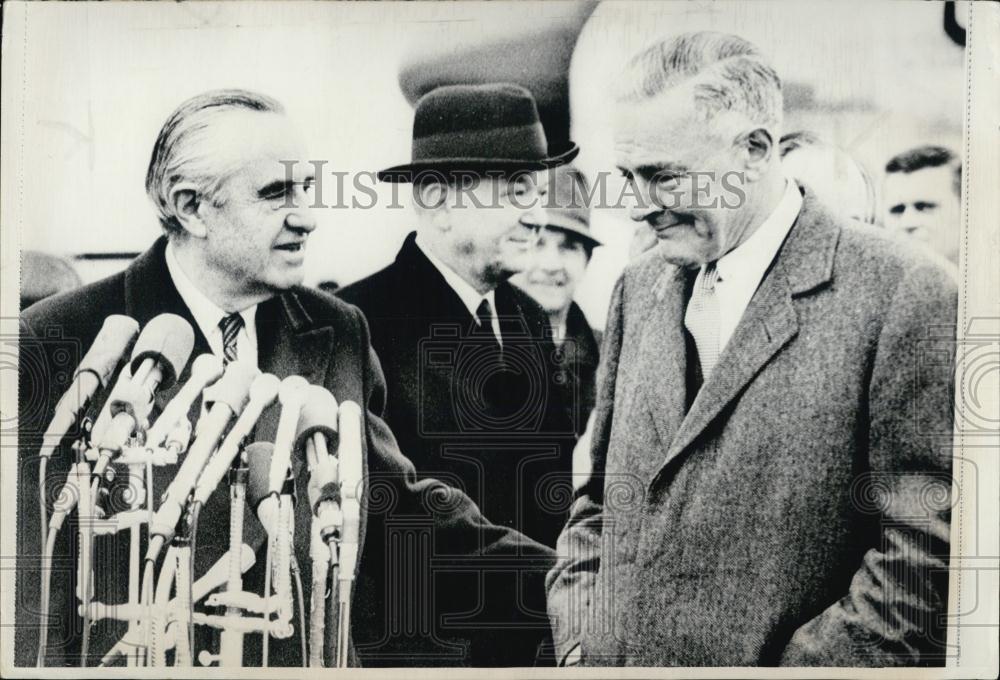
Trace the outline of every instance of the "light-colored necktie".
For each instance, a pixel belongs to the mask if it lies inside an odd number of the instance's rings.
[[[718,278],[717,263],[713,262],[708,264],[694,288],[687,306],[684,323],[694,340],[696,345],[702,374],[702,382],[706,381],[717,362],[719,355],[719,332],[720,321],[719,304],[715,289]]]
[[[238,356],[237,349],[237,341],[238,335],[244,324],[243,317],[238,313],[233,313],[220,320],[219,325],[222,332],[223,346],[223,356],[225,365],[236,360]]]

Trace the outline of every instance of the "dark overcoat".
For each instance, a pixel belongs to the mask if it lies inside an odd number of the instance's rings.
[[[494,335],[477,330],[473,315],[415,242],[415,232],[408,235],[393,264],[336,293],[363,311],[371,329],[372,343],[384,367],[388,394],[385,417],[405,454],[413,461],[418,475],[438,478],[467,492],[491,522],[516,529],[552,547],[567,518],[572,495],[572,447],[587,418],[579,382],[569,378],[577,369],[572,356],[555,348],[546,314],[526,293],[505,282],[495,289],[495,312],[500,322],[503,348],[501,363],[494,361]],[[531,663],[540,639],[535,613],[526,609],[523,623],[492,635],[496,649],[484,645],[475,665],[494,665],[506,658],[517,664]],[[516,589],[509,576],[499,572],[462,581],[453,578],[451,587],[481,590],[486,609]],[[440,612],[432,625],[442,639],[477,638],[475,618],[455,612]]]
[[[381,415],[385,405],[385,385],[381,367],[372,349],[365,319],[357,309],[319,291],[296,287],[260,304],[256,316],[259,368],[281,378],[296,374],[329,389],[339,401],[353,400],[364,408],[365,496],[361,520],[362,550],[352,608],[353,660],[369,666],[385,662],[381,642],[405,622],[389,618],[399,600],[418,608],[475,611],[479,593],[428,586],[496,563],[520,571],[523,590],[520,608],[544,609],[542,578],[552,551],[507,528],[488,524],[468,497],[433,479],[418,479]],[[37,495],[37,451],[56,400],[108,314],[127,314],[142,324],[166,311],[186,318],[195,330],[195,349],[176,386],[156,394],[155,416],[189,377],[192,360],[210,348],[172,282],[164,260],[165,239],[161,239],[122,273],[32,306],[21,315],[18,512],[16,601],[16,665],[34,665],[38,636],[39,549]],[[75,512],[59,536],[53,578],[48,665],[76,665],[81,641],[75,596]],[[97,538],[95,599],[113,604],[127,601],[128,537],[124,534],[116,538]],[[227,551],[229,531],[228,482],[224,481],[200,514],[195,577]],[[308,604],[310,598],[309,517],[303,460],[295,459],[297,490],[295,548]],[[125,633],[125,626],[106,620],[96,623],[91,636],[91,663],[95,663]],[[300,661],[297,619],[294,638],[270,641],[270,665],[298,665]],[[446,658],[394,657],[392,664],[468,663],[469,648],[450,647]],[[252,439],[273,442],[280,410],[276,403],[264,412]],[[48,478],[53,489],[64,480],[72,455],[65,449],[50,462]],[[258,548],[256,566],[245,576],[246,589],[262,592],[265,550]],[[247,635],[245,665],[260,664],[260,635]],[[158,498],[177,469],[173,466],[156,469],[154,498]],[[245,521],[247,542],[261,547],[264,534],[255,521]],[[200,626],[199,648],[217,649],[217,642]],[[95,415],[107,395],[101,393],[89,410]],[[518,614],[495,610],[497,618],[510,619]],[[201,411],[197,401],[190,410],[192,419]]]
[[[574,368],[563,350],[556,351],[546,314],[525,292],[506,282],[495,288],[496,313],[500,320],[504,360],[515,376],[502,385],[501,406],[489,402],[491,371],[486,347],[493,338],[475,332],[475,320],[456,293],[415,243],[415,233],[410,233],[392,265],[337,292],[339,296],[363,310],[371,329],[372,344],[382,361],[388,388],[386,419],[419,474],[438,477],[464,489],[492,522],[517,528],[537,540],[553,545],[566,519],[568,497],[563,497],[571,469],[571,448],[578,430],[585,426],[587,413],[580,394],[581,386],[566,373]]]

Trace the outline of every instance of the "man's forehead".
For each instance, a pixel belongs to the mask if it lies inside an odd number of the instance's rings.
[[[948,166],[923,168],[909,173],[891,173],[886,176],[884,189],[886,193],[903,198],[909,197],[918,198],[938,195],[953,192],[954,169]]]
[[[620,102],[615,105],[613,123],[614,146],[619,162],[633,167],[644,164],[657,162],[686,155],[686,151],[705,144],[709,139],[712,125],[705,123],[695,109],[693,98],[688,88],[678,87],[659,94],[652,98],[639,102]]]
[[[218,119],[210,132],[212,137],[211,150],[230,163],[238,173],[255,180],[273,176],[285,177],[288,172],[285,167],[291,160],[292,176],[299,179],[312,174],[313,167],[305,156],[305,146],[298,132],[287,117],[281,114],[251,111],[231,111]]]

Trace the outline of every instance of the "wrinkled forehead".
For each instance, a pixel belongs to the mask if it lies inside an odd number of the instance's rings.
[[[299,132],[285,115],[276,113],[251,111],[229,111],[216,118],[208,136],[209,151],[217,156],[229,179],[239,178],[253,184],[290,175],[297,182],[313,175],[313,167],[306,155],[304,142]]]
[[[727,113],[719,114],[707,120],[696,107],[692,86],[680,85],[645,100],[617,102],[614,106],[614,113],[612,121],[615,152],[619,166],[633,167],[664,162],[689,163],[706,153],[710,153],[723,147],[738,116]]]

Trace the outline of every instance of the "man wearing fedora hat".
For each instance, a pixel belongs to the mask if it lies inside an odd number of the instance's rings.
[[[592,235],[590,228],[590,211],[587,202],[590,192],[585,176],[571,164],[556,167],[550,174],[543,205],[546,216],[530,266],[510,280],[530,295],[547,312],[555,343],[567,357],[567,362],[574,370],[564,377],[572,383],[570,387],[579,397],[584,415],[591,413],[595,400],[595,378],[599,355],[599,340],[580,307],[574,301],[574,293],[582,280],[595,248],[603,244]]]
[[[420,475],[440,477],[469,494],[492,522],[515,528],[553,547],[569,511],[572,445],[586,418],[564,383],[564,358],[556,352],[544,309],[507,280],[529,264],[544,218],[537,182],[539,171],[568,162],[577,154],[577,147],[552,157],[530,92],[513,84],[443,86],[423,96],[416,105],[411,162],[379,172],[382,181],[412,183],[417,229],[407,237],[392,265],[338,292],[342,298],[360,307],[370,323],[373,346],[381,359],[388,386],[387,421]],[[465,573],[428,575],[429,587],[473,588],[482,594],[482,609],[474,616],[447,611],[430,612],[436,643],[471,644],[466,661],[474,665],[521,665],[535,661],[535,647],[548,634],[544,614],[519,605],[510,613],[519,588],[512,573]],[[423,645],[428,641],[398,638],[386,644]],[[448,626],[448,618],[464,622]]]

